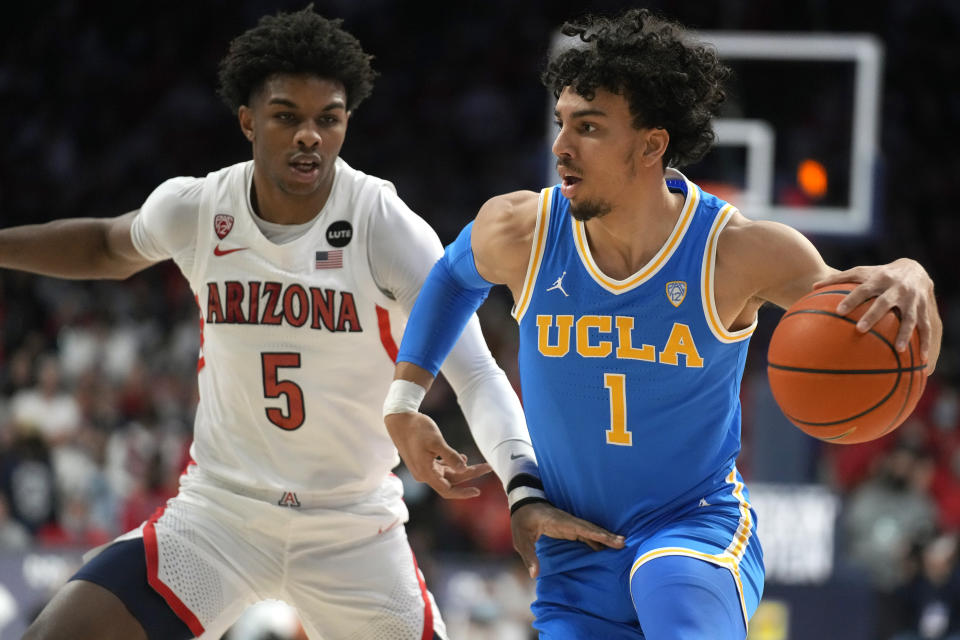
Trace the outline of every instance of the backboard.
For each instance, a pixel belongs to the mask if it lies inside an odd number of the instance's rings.
[[[878,137],[883,49],[879,41],[871,35],[710,31],[695,32],[695,36],[715,47],[721,59],[734,70],[722,116],[714,120],[717,144],[704,160],[682,171],[705,189],[737,205],[748,218],[778,220],[806,233],[852,236],[868,234],[873,226],[878,165]],[[573,40],[558,33],[553,40],[553,55],[573,44]],[[553,155],[549,155],[548,185],[556,181]],[[549,103],[550,137],[554,136],[552,96]]]

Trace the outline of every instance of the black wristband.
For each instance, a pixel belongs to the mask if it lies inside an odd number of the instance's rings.
[[[545,497],[526,497],[516,502],[510,506],[510,514],[511,516],[520,508],[528,504],[539,502],[550,503]]]

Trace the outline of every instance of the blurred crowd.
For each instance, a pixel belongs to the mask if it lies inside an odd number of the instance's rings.
[[[806,441],[795,481],[828,483],[842,498],[839,555],[871,584],[879,598],[877,638],[960,638],[960,598],[957,557],[960,528],[960,290],[955,245],[960,229],[955,187],[960,161],[947,141],[960,118],[956,88],[942,79],[960,77],[960,6],[947,0],[886,1],[861,12],[859,3],[795,2],[773,13],[748,0],[719,3],[646,3],[698,28],[874,32],[886,45],[876,231],[867,239],[813,238],[830,264],[843,267],[909,255],[923,262],[935,279],[945,327],[942,361],[914,416],[901,429],[874,443],[841,447]],[[121,283],[59,281],[0,270],[0,549],[93,547],[138,524],[174,494],[188,455],[196,396],[195,372],[199,344],[198,307],[175,266],[167,262]],[[0,29],[0,106],[7,136],[0,150],[0,227],[65,217],[115,215],[137,207],[157,184],[175,175],[199,175],[248,157],[249,151],[213,92],[216,64],[230,39],[273,8],[300,9],[301,2],[207,2],[117,6],[104,13],[78,1],[60,0],[41,14],[15,7]],[[374,55],[381,75],[373,96],[354,116],[343,155],[355,167],[392,180],[407,203],[449,241],[489,195],[522,188],[544,184],[547,97],[536,79],[552,29],[583,7],[572,2],[518,3],[501,0],[443,10],[392,0],[316,2],[321,11],[340,17]],[[505,499],[495,479],[487,478],[481,499],[448,503],[406,478],[410,538],[427,576],[444,572],[436,557],[486,558],[507,572],[446,575],[451,590],[472,606],[446,610],[451,628],[473,629],[474,637],[525,638],[528,633],[530,588],[512,552]],[[516,384],[516,329],[508,314],[510,302],[502,292],[493,294],[480,313],[491,349]],[[743,475],[762,476],[766,428],[783,420],[772,407],[745,401]],[[425,403],[455,446],[476,453],[449,388],[440,382]],[[763,377],[767,338],[778,316],[767,311],[754,341],[746,381]],[[594,10],[616,10],[625,2],[595,2]]]

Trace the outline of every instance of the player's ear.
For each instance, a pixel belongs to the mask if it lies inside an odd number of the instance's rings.
[[[241,105],[238,110],[238,119],[241,130],[247,139],[252,142],[255,137],[253,111],[245,105]]]
[[[661,159],[666,151],[669,141],[669,133],[664,128],[651,128],[646,131],[645,139],[643,145],[642,162],[645,166],[649,166],[661,163]]]

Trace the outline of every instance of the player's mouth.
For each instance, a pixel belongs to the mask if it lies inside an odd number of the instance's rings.
[[[570,199],[576,193],[578,186],[582,181],[582,177],[567,173],[561,173],[561,192],[566,198]]]
[[[314,181],[319,177],[321,162],[319,157],[312,155],[300,155],[294,157],[288,164],[294,177],[297,181],[310,182]]]

